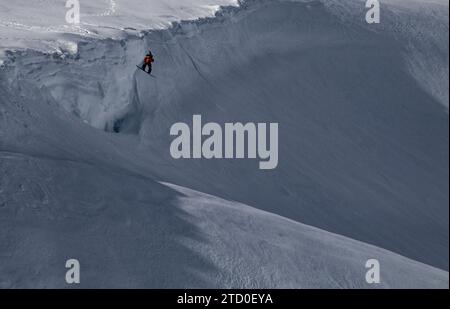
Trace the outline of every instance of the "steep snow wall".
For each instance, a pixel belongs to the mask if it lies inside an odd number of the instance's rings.
[[[392,252],[309,226],[233,201],[229,201],[179,186],[155,181],[145,167],[133,164],[144,161],[126,150],[136,148],[129,136],[109,135],[84,125],[58,108],[57,103],[50,97],[43,97],[33,85],[24,82],[10,86],[2,79],[0,90],[0,284],[1,288],[66,288],[64,264],[68,258],[77,258],[82,264],[82,278],[80,287],[87,288],[448,288],[448,272],[409,259]],[[373,258],[378,259],[382,266],[382,283],[369,286],[365,280],[365,262]]]
[[[124,133],[116,136],[95,132],[107,140],[109,149],[130,161],[127,165],[160,179],[240,202],[345,236],[370,243],[443,269],[448,269],[448,111],[446,107],[448,74],[448,4],[410,5],[397,1],[384,7],[381,25],[366,25],[363,1],[317,1],[307,2],[275,1],[246,1],[238,8],[225,8],[214,18],[176,24],[171,29],[147,32],[141,37],[132,37],[122,40],[85,41],[79,44],[77,54],[50,55],[29,51],[9,54],[3,72],[7,83],[30,81],[42,90],[42,96],[99,129]],[[257,164],[244,161],[174,161],[169,154],[169,126],[178,121],[190,122],[195,113],[202,114],[205,121],[228,122],[278,122],[280,126],[280,165],[276,171],[264,172],[257,169]],[[147,48],[151,48],[156,56],[154,72],[158,79],[152,79],[134,68]],[[102,155],[83,148],[79,157],[101,160]],[[3,145],[10,147],[16,143],[11,136],[4,136]],[[81,151],[68,144],[66,150]],[[19,146],[34,148],[31,143]]]

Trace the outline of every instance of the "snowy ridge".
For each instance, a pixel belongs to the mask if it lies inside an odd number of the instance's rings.
[[[65,34],[56,54],[28,50],[8,52],[0,77],[0,181],[2,193],[0,203],[0,275],[2,287],[26,287],[33,283],[41,287],[61,287],[63,275],[54,269],[69,255],[89,262],[85,287],[368,287],[364,280],[364,259],[379,258],[386,270],[382,287],[448,287],[448,189],[448,116],[445,101],[448,91],[442,82],[426,84],[427,77],[448,79],[448,38],[444,37],[449,17],[430,4],[429,10],[406,7],[397,15],[394,5],[387,8],[387,23],[373,29],[361,22],[361,1],[243,1],[240,7],[225,7],[212,18],[176,23],[167,29],[128,33],[118,40],[87,38],[79,42],[74,34]],[[194,113],[201,113],[206,121],[277,121],[282,125],[280,169],[264,175],[246,161],[173,161],[168,154],[170,124],[179,121],[189,122]],[[156,56],[154,81],[134,67],[149,46]],[[424,28],[418,37],[411,20],[424,20],[434,15],[436,28]],[[22,280],[27,273],[35,274],[33,282]],[[422,47],[411,52],[409,45]]]
[[[187,239],[186,243],[191,245],[199,251],[205,253],[207,260],[211,260],[220,271],[219,286],[230,288],[236,287],[247,288],[368,288],[365,278],[361,275],[362,265],[373,256],[377,257],[383,266],[383,283],[377,288],[440,288],[448,286],[448,273],[405,258],[388,251],[318,229],[238,203],[229,201],[174,185],[165,183],[169,187],[183,194],[177,199],[181,209],[191,216],[191,220],[205,237],[204,241],[194,241]],[[231,252],[232,258],[222,259]]]
[[[66,0],[17,0],[13,2],[5,0],[0,0],[0,58],[3,51],[10,49],[24,49],[31,48],[42,51],[51,52],[59,47],[58,42],[68,35],[75,44],[87,38],[103,39],[108,38],[122,38],[130,33],[138,36],[141,30],[168,28],[172,22],[182,20],[189,20],[205,16],[213,16],[216,10],[222,5],[236,5],[236,0],[168,0],[164,1],[154,0],[80,0],[80,11],[81,19],[79,25],[70,25],[65,22],[66,8],[65,9]]]
[[[129,155],[105,142],[105,136],[55,111],[55,106],[43,102],[42,97],[31,101],[9,100],[3,103],[1,118],[0,161],[2,194],[0,198],[1,225],[0,244],[1,288],[64,288],[64,268],[58,266],[68,257],[76,256],[83,264],[82,288],[290,288],[371,288],[364,281],[365,270],[364,264],[367,259],[377,257],[383,265],[381,288],[448,288],[448,273],[372,246],[330,233],[238,203],[224,200],[210,195],[167,183],[158,183],[131,164]],[[26,147],[17,147],[6,142],[4,125],[22,135],[21,141]],[[10,97],[5,89],[0,88],[1,97]],[[22,89],[13,88],[14,93]]]

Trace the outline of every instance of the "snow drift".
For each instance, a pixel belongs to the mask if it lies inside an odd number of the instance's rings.
[[[33,282],[43,287],[64,286],[62,275],[54,270],[67,257],[78,256],[87,263],[86,287],[368,287],[364,282],[364,259],[379,258],[386,269],[383,287],[448,287],[448,272],[448,254],[448,4],[391,2],[385,7],[381,25],[367,25],[364,21],[364,6],[361,1],[267,1],[244,1],[239,8],[225,7],[215,17],[179,23],[168,29],[155,30],[117,40],[87,39],[77,43],[76,53],[51,54],[28,50],[8,53],[1,75],[0,117],[2,256],[2,287],[27,286],[22,279],[28,271],[35,274]],[[201,114],[205,121],[226,122],[278,122],[280,126],[280,164],[276,171],[264,172],[246,161],[174,161],[169,155],[169,127],[177,121],[190,122],[193,114]],[[150,47],[156,56],[155,81],[134,67]],[[184,187],[161,184],[157,181],[171,182]]]

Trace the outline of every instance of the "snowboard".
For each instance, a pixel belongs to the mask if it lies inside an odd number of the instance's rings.
[[[137,65],[136,66],[136,67],[150,76],[154,78],[156,78],[156,76],[155,76],[151,74],[150,74],[142,69],[143,68]]]

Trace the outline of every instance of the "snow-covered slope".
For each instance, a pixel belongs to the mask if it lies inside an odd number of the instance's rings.
[[[53,115],[54,106],[42,104],[42,97],[32,101],[3,101],[2,107],[8,109],[8,120],[2,123],[15,130],[22,126],[21,132],[40,130],[33,140],[46,144],[32,145],[25,134],[20,141],[28,146],[26,151],[2,144],[0,155],[1,190],[0,209],[0,288],[62,288],[67,286],[64,280],[64,262],[70,258],[77,258],[82,266],[81,287],[90,288],[356,288],[448,288],[448,273],[382,249],[327,232],[235,202],[228,201],[175,185],[160,183],[136,170],[103,140],[101,134],[93,133],[62,115]],[[382,284],[369,286],[365,280],[365,262],[372,258],[378,259],[382,266]],[[61,141],[53,141],[44,136],[51,131]],[[10,97],[3,89],[0,93],[3,97]]]
[[[203,235],[204,239],[186,239],[186,243],[205,256],[219,271],[217,281],[220,287],[263,288],[371,288],[365,280],[366,269],[361,267],[371,258],[377,257],[383,267],[381,284],[376,288],[440,288],[448,286],[448,273],[405,258],[388,251],[343,237],[237,203],[223,200],[188,189],[167,184],[182,195],[175,201],[186,214],[185,218],[199,229],[197,235]]]
[[[384,6],[381,25],[366,25],[363,1],[245,1],[240,8],[228,7],[212,18],[175,24],[172,28],[149,31],[140,35],[124,32],[119,40],[69,35],[77,45],[74,51],[54,54],[28,50],[7,53],[0,75],[0,207],[1,233],[0,278],[2,286],[63,286],[64,259],[78,256],[87,269],[86,287],[364,287],[365,258],[379,258],[383,265],[383,287],[448,287],[448,273],[412,260],[448,270],[448,107],[448,4],[393,1]],[[280,122],[280,165],[276,171],[260,171],[254,161],[174,161],[169,155],[169,127],[176,121],[190,122],[194,113],[201,113],[205,121],[228,122]],[[156,81],[134,68],[148,47],[154,51]],[[31,272],[35,281],[23,279]],[[183,186],[159,184],[159,180]]]
[[[87,37],[100,39],[109,37],[120,38],[130,33],[138,34],[141,30],[164,28],[168,27],[174,21],[195,19],[200,17],[211,16],[218,10],[220,5],[229,5],[236,4],[236,0],[95,0],[79,0],[80,6],[80,23],[75,25],[66,23],[66,12],[70,9],[66,7],[67,0],[18,0],[12,1],[0,0],[0,54],[4,49],[19,48],[31,48],[46,51],[74,50],[74,44]]]

